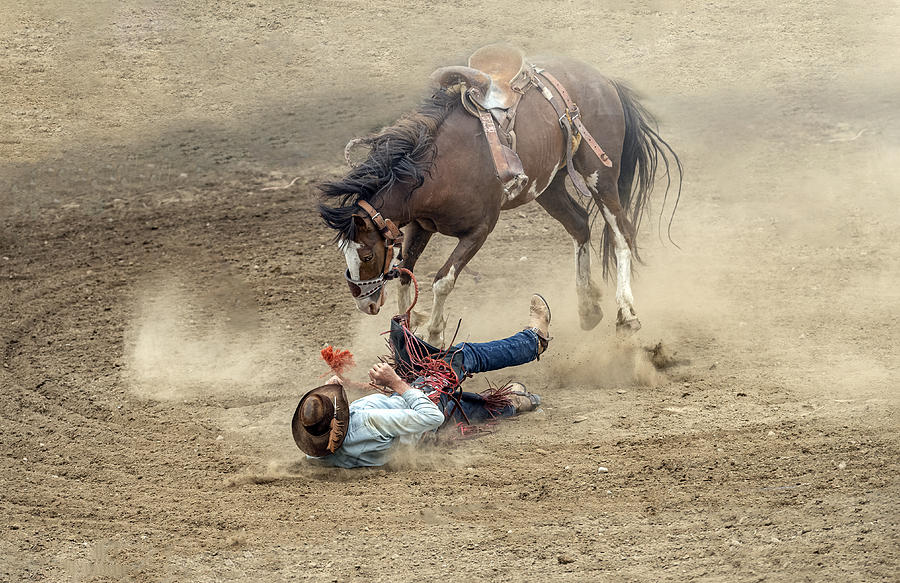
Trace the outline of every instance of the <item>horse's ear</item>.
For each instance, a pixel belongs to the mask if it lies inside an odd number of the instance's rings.
[[[353,219],[355,227],[357,231],[366,231],[370,230],[370,229],[364,217],[357,215],[353,215]]]

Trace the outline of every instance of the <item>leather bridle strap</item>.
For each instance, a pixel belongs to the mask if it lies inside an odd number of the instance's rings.
[[[397,245],[402,243],[403,235],[399,228],[390,219],[386,219],[370,204],[364,200],[360,200],[356,203],[373,221],[388,245]]]
[[[403,240],[403,234],[393,221],[386,219],[369,203],[360,199],[357,204],[372,220],[384,240],[386,249],[384,265],[382,271],[382,279],[391,272],[395,247],[401,247]],[[375,282],[377,280],[371,280],[367,283]],[[348,275],[348,281],[351,281]]]

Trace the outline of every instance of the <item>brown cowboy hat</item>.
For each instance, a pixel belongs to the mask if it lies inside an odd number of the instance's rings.
[[[293,416],[291,426],[294,439],[298,447],[310,456],[321,457],[334,453],[341,445],[346,435],[349,422],[349,402],[343,387],[337,384],[328,384],[313,389],[305,394],[300,401]]]

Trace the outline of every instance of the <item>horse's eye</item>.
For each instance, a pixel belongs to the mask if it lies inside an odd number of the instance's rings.
[[[374,258],[374,254],[368,254],[361,257],[361,261],[366,262],[371,262]]]

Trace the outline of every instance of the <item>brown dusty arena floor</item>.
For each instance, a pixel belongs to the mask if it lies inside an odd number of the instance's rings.
[[[454,3],[236,1],[7,1],[0,8],[0,581],[455,581],[896,581],[898,571],[900,271],[900,20],[895,2],[744,2],[725,8],[704,1]],[[572,243],[536,204],[506,214],[449,299],[451,323],[462,317],[461,338],[481,340],[514,332],[523,324],[528,293],[541,290],[554,306],[553,345],[541,362],[489,377],[497,383],[513,375],[544,396],[544,407],[479,440],[402,455],[391,468],[329,472],[305,464],[287,425],[299,396],[326,373],[316,353],[326,342],[353,349],[362,362],[380,355],[390,309],[373,319],[356,314],[341,277],[342,261],[314,212],[315,181],[341,172],[343,143],[392,121],[419,101],[433,68],[459,62],[480,44],[498,40],[582,58],[637,87],[686,165],[684,193],[672,230],[680,249],[661,241],[654,219],[641,234],[646,261],[636,277],[635,294],[644,329],[627,343],[615,342],[613,288],[607,285],[606,320],[590,334],[579,330],[573,308]],[[418,270],[425,287],[450,248],[446,239],[434,242]],[[648,363],[644,348],[661,341],[678,363],[660,373]],[[300,176],[291,189],[266,190]]]

